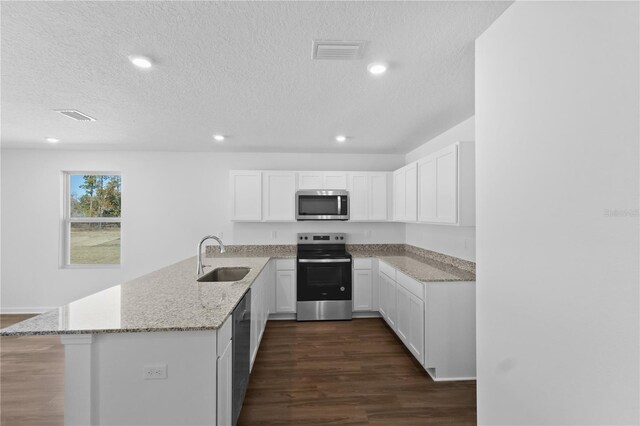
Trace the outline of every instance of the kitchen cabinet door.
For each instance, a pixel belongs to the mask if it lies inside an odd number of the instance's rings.
[[[395,331],[397,330],[397,283],[390,279],[388,279],[387,286],[387,292],[386,296],[387,298],[387,302],[388,322],[391,328]]]
[[[393,221],[404,221],[405,219],[406,206],[405,199],[405,175],[406,177],[405,169],[398,169],[393,174]]]
[[[373,294],[372,289],[372,277],[371,270],[353,270],[353,311],[372,311],[372,298]]]
[[[388,216],[387,211],[387,189],[388,173],[372,173],[369,177],[369,220],[382,221],[386,221]]]
[[[347,190],[347,176],[346,172],[324,172],[323,181],[324,186],[323,187],[324,189],[328,189]]]
[[[295,221],[295,203],[296,181],[296,176],[295,172],[285,172],[265,171],[263,174],[263,221]]]
[[[418,184],[419,221],[425,223],[470,226],[475,226],[475,148],[473,142],[459,142],[431,154],[419,161],[418,166]]]
[[[267,267],[267,277],[265,291],[267,302],[268,314],[276,313],[276,260],[273,259],[268,262]]]
[[[216,416],[218,425],[232,425],[232,371],[232,341],[228,340],[225,348],[221,356],[218,357],[217,364],[217,411]]]
[[[259,171],[238,171],[234,170],[229,173],[231,200],[231,221],[261,221],[262,217],[262,173]]]
[[[404,221],[417,221],[417,163],[413,163],[405,167],[405,181],[404,198],[405,204],[404,213]]]
[[[424,365],[424,355],[425,349],[424,345],[425,327],[424,321],[425,315],[425,306],[424,302],[414,295],[410,293],[409,306],[409,323],[410,327],[409,332],[409,337],[407,343],[409,349],[420,363]]]
[[[457,145],[453,145],[443,150],[439,151],[435,154],[436,168],[436,220],[441,223],[457,223],[457,200],[458,202],[457,190],[458,180],[457,182],[458,170]]]
[[[397,315],[396,326],[397,327],[396,332],[402,341],[408,346],[408,344],[410,333],[410,300],[411,296],[409,292],[400,285],[397,285],[396,290]]]
[[[426,157],[418,162],[418,220],[422,222],[434,222],[437,220],[436,195],[436,161],[433,155]]]
[[[307,189],[324,189],[323,176],[323,172],[298,172],[298,189],[302,190]]]
[[[296,271],[288,270],[277,270],[276,287],[276,313],[296,313]]]
[[[259,346],[260,329],[261,307],[261,287],[260,277],[258,277],[252,285],[251,288],[251,307],[250,330],[250,368],[252,368]]]
[[[388,317],[387,308],[387,287],[388,287],[386,275],[381,272],[378,275],[379,308],[380,313],[384,319],[388,322],[387,315]]]
[[[369,202],[369,176],[365,173],[351,173],[349,177],[349,191],[350,213],[350,220],[355,221],[363,220],[364,221],[368,220]]]

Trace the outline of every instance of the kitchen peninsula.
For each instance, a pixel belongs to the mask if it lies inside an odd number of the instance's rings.
[[[229,350],[231,337],[231,313],[247,291],[251,288],[251,366],[254,361],[268,317],[279,318],[277,298],[281,293],[277,281],[278,264],[294,264],[295,246],[230,246],[225,255],[214,254],[211,247],[207,252],[205,272],[222,267],[243,267],[251,269],[246,277],[236,282],[197,282],[195,274],[196,258],[190,258],[128,282],[105,290],[2,330],[0,335],[60,335],[65,348],[65,424],[150,424],[159,425],[182,424],[229,424],[231,396]],[[381,245],[349,245],[356,266],[365,264],[377,275],[378,265],[386,283],[392,273],[397,294],[386,293],[387,305],[379,303],[377,280],[368,289],[372,301],[367,310],[356,311],[354,298],[354,316],[382,316],[434,379],[472,378],[475,374],[475,311],[474,264],[401,244]],[[403,294],[424,303],[422,331],[410,339],[412,327],[402,328],[403,309],[400,305]],[[439,311],[428,302],[438,298],[443,286],[453,292]],[[432,313],[439,313],[450,329],[448,338],[438,331],[438,321]],[[456,351],[449,366],[440,356]],[[379,291],[390,291],[391,287],[381,286]],[[392,310],[388,300],[395,301]],[[403,293],[403,284],[410,290]]]

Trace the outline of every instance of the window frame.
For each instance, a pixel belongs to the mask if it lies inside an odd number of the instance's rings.
[[[71,217],[71,201],[70,182],[71,176],[78,175],[82,175],[121,176],[121,198],[122,196],[122,173],[115,171],[74,171],[63,171],[61,176],[62,190],[61,216],[60,227],[60,250],[59,263],[61,269],[121,269],[122,265],[122,212],[119,218],[108,217],[102,218],[98,217],[92,218],[75,218]],[[70,245],[71,239],[70,232],[72,223],[120,223],[120,241],[121,241],[119,258],[120,262],[116,264],[74,264],[70,263]]]

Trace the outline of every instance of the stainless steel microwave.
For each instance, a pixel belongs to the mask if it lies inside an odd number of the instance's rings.
[[[349,219],[349,200],[348,191],[342,190],[300,190],[296,192],[296,218],[298,221],[311,220],[340,220],[345,221]]]

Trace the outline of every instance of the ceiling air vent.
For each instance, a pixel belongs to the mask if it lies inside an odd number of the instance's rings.
[[[313,59],[324,60],[356,60],[361,59],[366,42],[364,41],[338,41],[314,40],[312,55]]]
[[[66,110],[54,110],[68,117],[77,121],[95,121],[97,120],[87,115],[76,110],[68,110],[64,109]]]

